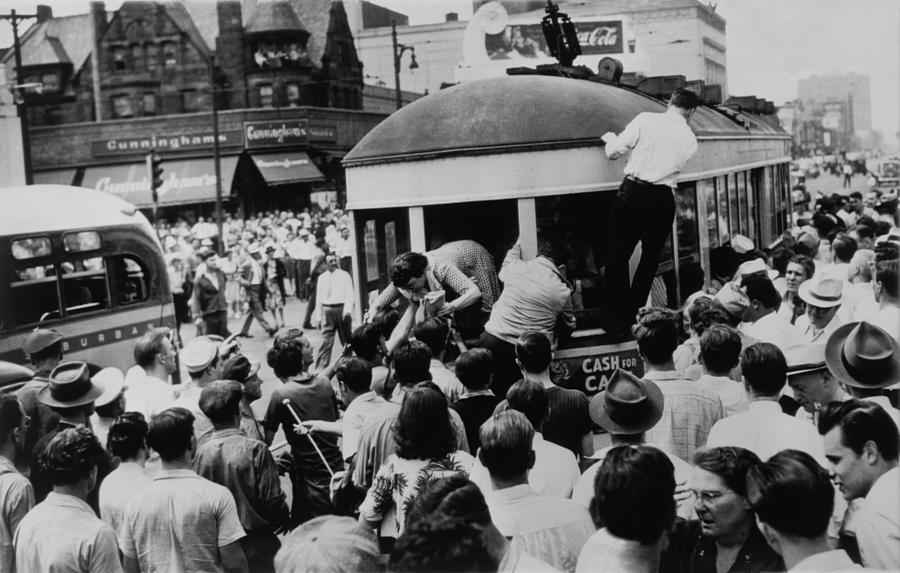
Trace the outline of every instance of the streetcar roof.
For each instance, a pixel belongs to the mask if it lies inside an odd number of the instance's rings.
[[[53,232],[68,229],[95,228],[122,225],[140,225],[149,233],[152,229],[146,219],[133,205],[114,195],[86,188],[57,185],[31,185],[14,187],[0,187],[0,233],[7,236],[12,235]]]
[[[345,165],[407,159],[423,155],[451,155],[475,152],[482,154],[505,153],[522,149],[575,147],[599,145],[601,135],[608,131],[619,133],[640,112],[662,112],[666,107],[664,102],[632,89],[598,82],[537,75],[522,75],[491,78],[462,83],[426,96],[397,111],[370,131],[344,159]],[[783,135],[775,120],[731,110],[726,113],[701,105],[690,124],[697,136]],[[730,115],[742,120],[744,125],[730,119]]]

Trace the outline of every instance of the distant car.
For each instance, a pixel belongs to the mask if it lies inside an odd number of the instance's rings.
[[[34,375],[33,371],[23,366],[10,362],[4,361],[0,361],[0,393],[13,393],[23,386],[27,382],[32,379]]]

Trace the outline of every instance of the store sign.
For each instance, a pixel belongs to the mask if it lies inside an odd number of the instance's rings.
[[[485,34],[485,49],[492,60],[501,60],[525,58],[550,58],[550,53],[540,24],[529,24],[525,25],[509,25],[502,32],[493,35]],[[620,54],[624,53],[623,34],[623,24],[621,20],[611,20],[607,21],[578,22],[574,24],[583,55],[610,54]]]
[[[161,200],[171,191],[199,188],[211,188],[215,186],[217,180],[214,173],[202,173],[186,176],[174,172],[164,173],[163,183],[159,190],[159,195]],[[149,178],[145,175],[137,179],[117,180],[109,176],[105,176],[98,179],[94,186],[96,190],[123,196],[128,194],[150,192],[150,185]]]
[[[618,368],[629,371],[638,376],[643,375],[643,365],[635,343],[625,345],[603,346],[585,349],[556,351],[557,357],[551,365],[551,375],[556,385],[581,391],[590,396],[606,389],[610,379]]]
[[[278,168],[289,169],[296,166],[301,166],[311,164],[308,158],[292,158],[285,157],[277,159],[270,160],[255,158],[254,161],[259,168]]]
[[[249,149],[287,146],[292,145],[302,145],[315,141],[337,141],[337,130],[335,126],[328,126],[310,125],[307,119],[296,120],[253,122],[244,122],[244,139],[245,147]]]
[[[114,138],[91,141],[92,156],[97,157],[132,155],[145,154],[154,149],[163,152],[171,151],[212,150],[215,140],[213,132],[208,132],[158,135],[152,134],[147,136]],[[242,134],[240,130],[227,130],[219,132],[219,145],[223,147],[233,147],[242,145]]]

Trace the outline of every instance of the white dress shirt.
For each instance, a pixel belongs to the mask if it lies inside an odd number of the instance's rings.
[[[663,113],[644,112],[637,115],[628,125],[623,132],[605,144],[606,156],[613,160],[631,150],[631,155],[624,169],[625,175],[634,177],[656,184],[676,187],[679,172],[697,150],[697,140],[687,123],[686,119],[672,108]]]
[[[878,478],[865,498],[865,502],[856,516],[855,530],[862,560],[866,568],[894,571],[900,570],[900,468],[895,467]]]
[[[798,317],[794,325],[794,329],[801,336],[800,344],[809,344],[814,343],[825,344],[830,337],[832,333],[844,324],[840,319],[839,314],[836,314],[824,329],[816,332],[810,322],[807,313]]]
[[[747,411],[723,419],[715,423],[710,432],[706,447],[736,446],[744,448],[754,452],[764,461],[784,449],[796,449],[809,454],[825,467],[826,463],[822,439],[813,426],[792,416],[783,413],[777,401],[764,400],[751,402]]]
[[[889,334],[900,342],[900,308],[892,305],[882,305],[879,307],[875,307],[868,315],[861,319],[866,321],[884,330]]]
[[[874,291],[871,283],[855,283],[845,282],[842,292],[842,303],[841,307],[838,311],[838,316],[843,323],[852,322],[862,320],[861,317],[873,312],[877,305],[874,296]],[[897,327],[900,328],[900,322]]]
[[[354,292],[353,283],[349,273],[338,268],[333,271],[327,271],[320,274],[317,280],[316,301],[316,316],[322,318],[322,307],[326,305],[331,305],[344,304],[343,313],[347,315],[351,314],[354,306]]]
[[[695,382],[699,385],[717,394],[722,402],[726,417],[743,412],[747,411],[749,402],[743,383],[737,382],[726,376],[715,376],[705,373]]]
[[[776,312],[773,312],[760,318],[756,321],[752,323],[743,323],[742,331],[747,335],[761,342],[766,342],[771,343],[782,349],[797,345],[801,343],[801,338],[790,322]]]
[[[337,239],[335,251],[336,255],[340,258],[348,257],[352,257],[355,250],[354,244],[350,237],[345,238],[341,237]]]
[[[811,572],[820,573],[836,571],[847,571],[861,568],[851,560],[845,550],[838,549],[813,555],[804,559],[796,564],[789,572]]]
[[[130,371],[125,381],[126,387],[124,394],[127,411],[136,411],[142,413],[147,420],[162,411],[172,406],[175,399],[175,388],[164,381],[148,375],[141,367],[134,367],[140,370]]]
[[[540,432],[535,432],[532,446],[535,453],[535,463],[529,474],[529,486],[539,495],[558,498],[570,498],[574,487],[581,477],[579,467],[574,455],[571,451],[551,442],[546,441]],[[477,457],[469,477],[481,490],[485,496],[494,491],[488,470],[481,463]]]

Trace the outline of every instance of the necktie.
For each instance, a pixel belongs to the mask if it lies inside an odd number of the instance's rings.
[[[333,272],[328,274],[328,282],[325,299],[326,303],[333,303],[332,292],[332,283],[334,274]]]

